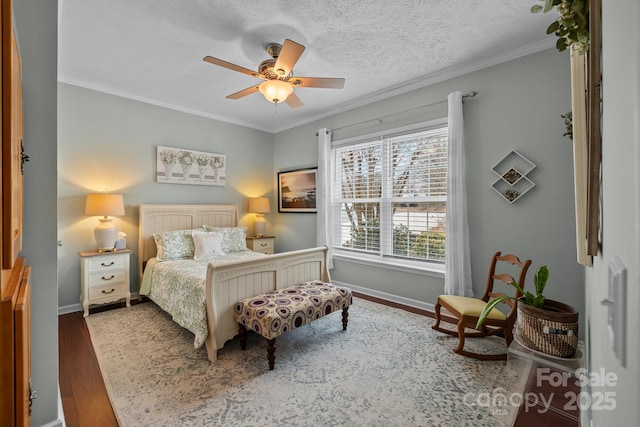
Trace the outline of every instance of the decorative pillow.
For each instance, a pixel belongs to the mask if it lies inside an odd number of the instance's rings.
[[[205,231],[212,232],[220,232],[222,235],[222,249],[224,253],[238,252],[248,250],[246,243],[246,239],[247,227],[243,226],[235,227],[216,227],[208,225],[203,225],[202,227]]]
[[[172,231],[167,231],[160,233],[155,233],[153,236],[156,244],[157,252],[156,258],[160,261],[164,261],[178,259],[193,258],[194,254],[194,242],[191,234],[193,230],[176,230]]]
[[[217,255],[224,255],[222,248],[222,233],[218,232],[210,232],[193,230],[192,234],[195,250],[193,260],[199,260],[208,258]]]

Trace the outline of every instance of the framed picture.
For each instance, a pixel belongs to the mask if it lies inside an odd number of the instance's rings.
[[[602,24],[601,20],[602,8],[602,0],[590,0],[589,7],[589,22],[590,44],[587,56],[587,124],[588,146],[587,217],[587,229],[586,233],[587,243],[587,255],[597,256],[599,248],[599,226],[600,214],[599,210],[600,194],[600,172],[602,157],[602,136],[601,132],[602,120],[601,116],[602,100],[602,71],[601,67],[602,47]]]
[[[317,213],[316,200],[317,168],[308,168],[278,173],[278,212]]]
[[[219,154],[169,147],[157,146],[157,157],[156,180],[159,183],[185,184],[218,186],[225,186],[226,178],[226,156]]]

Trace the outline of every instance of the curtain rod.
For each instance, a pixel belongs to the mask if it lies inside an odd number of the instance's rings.
[[[410,112],[422,109],[436,105],[448,101],[445,99],[428,104],[397,112],[376,118],[363,121],[347,125],[326,131],[326,133],[332,132],[367,123],[375,121],[379,122],[381,125],[382,120],[393,116]],[[463,95],[462,96],[462,100],[469,98],[475,97],[478,93],[477,91],[472,91]],[[316,137],[318,134],[316,131]]]

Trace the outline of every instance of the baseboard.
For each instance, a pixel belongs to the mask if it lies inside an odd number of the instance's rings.
[[[400,305],[426,311],[434,314],[434,305],[432,304],[383,292],[346,283],[333,280],[331,282],[336,285],[350,288],[354,292],[376,298],[396,303]]]
[[[433,318],[435,314],[434,304],[424,302],[404,297],[355,285],[343,282],[332,280],[332,283],[340,286],[344,286],[349,288],[356,293],[376,299],[382,300],[383,302],[389,302],[402,308],[412,311],[418,310],[424,312],[423,314]],[[83,305],[80,303],[58,307],[58,315],[68,314],[75,312],[83,311]],[[138,293],[136,293],[131,295],[131,299],[133,300],[138,298]],[[449,320],[445,318],[444,320]]]
[[[331,282],[339,286],[344,286],[349,288],[353,291],[360,294],[382,300],[394,303],[403,306],[425,311],[430,314],[434,314],[434,305],[432,304],[400,296],[355,285],[334,280]],[[58,307],[58,315],[66,314],[81,311],[83,311],[83,305],[80,303]],[[138,294],[136,293],[131,295],[131,300],[138,298]]]
[[[74,312],[83,311],[83,307],[81,303],[71,305],[63,306],[58,307],[58,315],[68,314]]]
[[[400,305],[426,311],[430,313],[434,313],[434,305],[432,304],[383,292],[370,289],[347,283],[331,280],[335,285],[347,287],[358,293],[383,300],[393,302]],[[68,314],[74,312],[83,311],[83,305],[80,303],[58,307],[58,315]],[[138,298],[138,294],[136,293],[131,295],[131,300]]]
[[[57,419],[41,426],[43,427],[66,427],[66,422],[64,416],[64,412],[63,408],[61,395],[59,385],[58,386],[58,391],[57,395],[58,401],[58,412]]]
[[[420,301],[366,288],[338,281],[332,280],[333,283],[339,286],[345,286],[360,294],[395,303],[399,305],[425,311],[431,314],[434,314],[434,305]],[[58,315],[68,314],[74,312],[83,311],[83,305],[80,303],[58,307]],[[136,293],[131,295],[131,300],[138,298],[138,294]]]

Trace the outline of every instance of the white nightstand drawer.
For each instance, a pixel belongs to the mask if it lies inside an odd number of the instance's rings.
[[[127,291],[125,282],[115,282],[110,284],[106,284],[89,288],[89,300],[96,300],[107,297],[112,296],[122,298],[126,296],[126,291]]]
[[[276,237],[270,236],[265,236],[261,237],[248,237],[246,240],[248,249],[249,249],[255,252],[267,254],[273,254],[275,249],[274,241]]]
[[[272,239],[262,239],[258,240],[258,238],[254,243],[254,251],[259,252],[268,252],[273,253],[274,247],[274,243]]]
[[[98,256],[92,258],[88,260],[89,271],[92,272],[100,271],[110,269],[124,268],[127,254],[124,256],[120,255]]]
[[[89,282],[88,284],[90,288],[92,287],[104,285],[109,283],[120,282],[124,282],[128,273],[126,270],[113,270],[105,271],[97,273],[93,273],[89,275]]]

